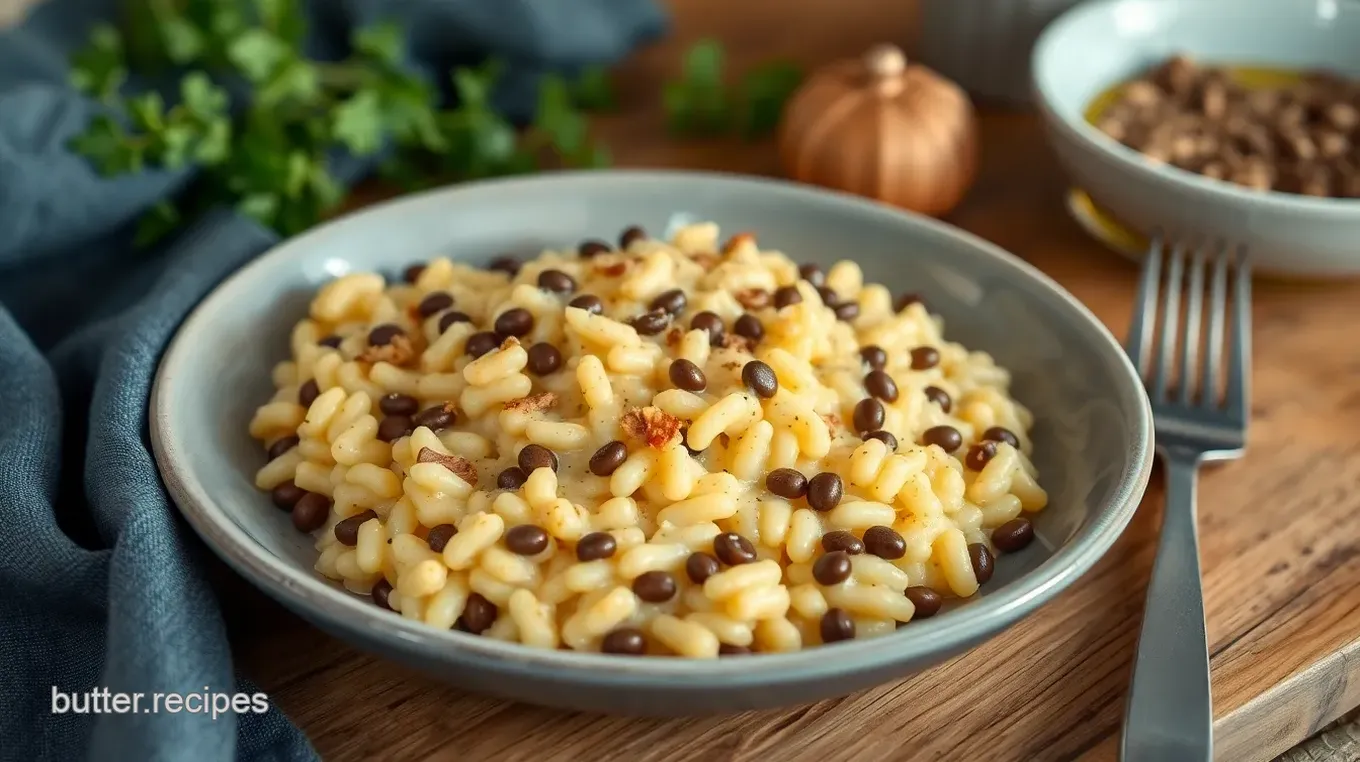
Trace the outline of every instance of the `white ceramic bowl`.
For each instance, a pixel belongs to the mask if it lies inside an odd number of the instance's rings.
[[[1360,3],[1319,0],[1090,0],[1063,14],[1046,29],[1035,48],[1031,66],[1036,98],[1052,146],[1074,182],[1114,217],[1144,236],[1160,231],[1179,241],[1248,246],[1257,273],[1321,278],[1360,275],[1360,200],[1323,198],[1251,190],[1150,161],[1098,131],[1083,115],[1097,95],[1181,51],[1204,61],[1303,69],[1325,68],[1350,77],[1360,77]]]

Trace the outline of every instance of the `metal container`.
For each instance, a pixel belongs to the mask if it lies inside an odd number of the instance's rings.
[[[959,84],[977,100],[1015,106],[1030,106],[1030,54],[1039,34],[1050,21],[1082,0],[921,0],[922,18],[917,55],[922,63]]]

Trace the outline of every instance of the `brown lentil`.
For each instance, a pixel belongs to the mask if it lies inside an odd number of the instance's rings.
[[[890,453],[894,451],[898,448],[898,443],[896,437],[891,433],[885,430],[878,430],[869,432],[863,435],[863,440],[876,439],[883,442]]]
[[[981,438],[988,441],[1003,442],[1008,444],[1018,449],[1020,445],[1018,438],[1013,432],[1003,427],[993,426],[984,431]]]
[[[712,555],[702,552],[694,552],[687,559],[685,568],[687,576],[694,584],[701,584],[721,570],[719,560]]]
[[[833,311],[838,320],[845,322],[852,322],[860,315],[861,309],[859,303],[852,301],[847,301],[834,305]]]
[[[376,437],[381,441],[390,443],[410,434],[414,429],[412,417],[405,415],[386,415],[379,424]]]
[[[518,259],[512,256],[505,255],[496,258],[491,261],[488,266],[488,270],[503,272],[512,278],[516,276],[521,268],[521,264]]]
[[[331,507],[331,500],[324,495],[318,493],[308,492],[299,499],[293,506],[291,512],[292,523],[299,532],[310,533],[322,527],[326,523]]]
[[[495,332],[483,331],[472,335],[466,340],[465,347],[466,354],[474,359],[479,358],[500,346],[501,340]]]
[[[527,476],[523,470],[517,466],[510,466],[499,473],[497,480],[497,488],[505,490],[516,490],[523,486],[527,480]]]
[[[367,340],[371,346],[382,346],[387,345],[400,336],[404,336],[404,332],[402,328],[394,324],[381,324],[374,328],[369,332]]]
[[[624,655],[640,655],[646,652],[646,640],[642,631],[635,628],[618,628],[605,635],[601,642],[601,651],[605,653]]]
[[[532,314],[524,308],[512,308],[498,316],[494,323],[494,330],[500,337],[523,337],[532,331],[535,322]]]
[[[886,414],[883,405],[877,399],[867,398],[857,403],[854,409],[852,419],[856,432],[863,433],[880,429],[884,425]]]
[[[824,550],[829,553],[839,551],[843,551],[849,555],[858,555],[865,552],[865,544],[851,532],[846,530],[835,530],[822,536],[821,543]]]
[[[453,306],[454,300],[452,296],[446,292],[438,291],[429,294],[423,298],[417,307],[417,313],[423,318],[428,318]]]
[[[915,348],[910,352],[911,362],[911,366],[913,370],[926,370],[936,367],[940,361],[940,355],[937,349],[933,347],[924,346]]]
[[[869,345],[861,348],[860,352],[860,356],[863,362],[872,370],[882,370],[886,365],[888,359],[886,351],[877,345]]]
[[[939,406],[943,412],[947,414],[951,412],[952,408],[952,399],[948,393],[938,387],[932,386],[925,387],[924,393],[928,401],[933,402]]]
[[[922,435],[922,444],[927,445],[937,445],[949,453],[956,451],[962,444],[962,436],[958,430],[948,425],[940,425],[925,430]]]
[[[295,435],[290,435],[281,438],[273,442],[269,447],[266,454],[268,460],[272,461],[294,448],[300,443],[300,439]]]
[[[650,311],[634,317],[630,323],[639,334],[648,336],[659,334],[666,328],[670,321],[670,314],[660,311]]]
[[[417,281],[426,268],[426,265],[422,263],[415,263],[406,267],[403,272],[403,280],[408,283],[413,284]]]
[[[641,600],[651,603],[662,603],[668,601],[676,595],[677,589],[676,581],[670,573],[663,571],[648,571],[635,578],[632,584],[632,590]]]
[[[362,525],[369,520],[377,518],[376,512],[370,509],[337,522],[332,530],[337,541],[344,545],[352,547],[356,545],[359,530]]]
[[[707,380],[702,370],[693,362],[687,359],[682,358],[672,361],[669,367],[669,379],[676,388],[691,392],[701,392],[707,387]]]
[[[687,297],[682,289],[671,289],[655,297],[649,304],[649,309],[653,311],[659,311],[667,313],[673,316],[683,312],[687,304]]]
[[[566,294],[574,292],[577,287],[576,281],[568,274],[560,270],[550,269],[542,272],[538,275],[537,283],[539,288],[553,293]]]
[[[766,487],[771,493],[789,500],[794,500],[804,497],[808,490],[808,479],[804,474],[794,468],[780,468],[768,473],[766,480]]]
[[[517,458],[518,465],[526,475],[541,467],[549,468],[556,473],[558,469],[558,459],[555,453],[543,446],[536,444],[527,444],[519,452]]]
[[[626,250],[635,242],[647,239],[647,234],[644,228],[637,226],[629,226],[622,231],[619,238],[619,249]]]
[[[578,247],[578,254],[584,258],[591,258],[611,251],[611,247],[605,242],[595,239],[590,239],[582,242]]]
[[[524,556],[533,556],[546,550],[551,538],[544,529],[538,526],[530,524],[514,526],[505,533],[505,544],[507,549],[516,554]]]
[[[455,525],[451,524],[440,524],[430,529],[426,539],[430,550],[436,553],[442,553],[447,544],[457,533],[457,529]]]
[[[898,296],[894,301],[894,311],[900,312],[906,309],[913,304],[922,303],[922,299],[918,294],[912,293],[905,293]]]
[[[807,500],[810,507],[819,512],[825,512],[834,509],[842,499],[843,493],[843,484],[840,476],[831,472],[822,472],[811,478],[808,487]]]
[[[865,375],[864,384],[867,392],[874,397],[886,402],[895,402],[899,395],[898,387],[892,377],[887,373],[881,370],[874,370]]]
[[[997,450],[997,443],[993,441],[985,441],[973,445],[969,448],[964,460],[966,467],[974,471],[982,471],[996,454]]]
[[[894,560],[902,558],[905,554],[906,546],[904,538],[889,526],[875,525],[864,531],[863,540],[867,552],[871,554],[887,560]]]
[[[463,312],[457,310],[448,312],[441,316],[438,322],[438,330],[441,334],[449,329],[448,328],[457,323],[472,323],[471,317]]]
[[[379,398],[379,410],[386,415],[414,415],[419,409],[418,399],[408,395],[399,393],[392,393]]]
[[[315,379],[310,379],[300,386],[298,394],[298,403],[305,408],[309,408],[320,393],[319,387]]]
[[[719,656],[729,656],[748,655],[753,653],[752,648],[745,646],[741,646],[724,643],[720,643],[719,648]]]
[[[624,463],[628,455],[627,447],[622,441],[614,440],[600,447],[592,456],[589,462],[589,468],[592,474],[603,477],[609,476]]]
[[[823,586],[831,586],[839,584],[848,579],[852,571],[852,567],[849,554],[844,551],[837,550],[823,555],[813,564],[812,573],[815,580]]]
[[[271,490],[271,500],[278,509],[290,511],[308,492],[297,486],[294,482],[290,480],[279,485]]]
[[[556,372],[562,367],[563,359],[561,352],[551,344],[540,342],[530,347],[528,351],[527,369],[533,374],[539,376],[549,375]]]
[[[974,543],[967,546],[969,556],[978,584],[984,584],[992,578],[994,571],[994,557],[986,545],[979,543]]]
[[[992,533],[991,538],[993,543],[999,551],[1007,553],[1017,552],[1027,547],[1034,540],[1034,530],[1032,522],[1027,518],[1020,517],[1007,522],[995,528]]]
[[[716,346],[721,345],[725,332],[723,321],[717,314],[710,311],[701,311],[691,319],[690,329],[705,330],[710,335],[710,346]]]
[[[800,303],[803,301],[802,295],[795,286],[784,286],[775,290],[773,294],[773,303],[776,309],[781,309],[785,307]]]
[[[842,302],[839,296],[832,288],[823,286],[816,289],[820,298],[825,306],[833,308]]]
[[[480,634],[493,625],[499,613],[495,605],[479,593],[473,593],[469,596],[462,615],[458,619],[456,625],[467,632],[474,634]]]
[[[370,594],[374,604],[383,609],[393,611],[389,599],[390,595],[393,590],[392,585],[384,578],[380,578],[373,586]]]
[[[598,297],[591,294],[586,294],[575,297],[569,304],[569,306],[587,311],[589,313],[598,315],[603,313],[603,301]]]
[[[342,338],[340,336],[332,334],[318,340],[318,345],[333,348],[339,348],[342,342]]]
[[[734,566],[753,562],[757,560],[757,555],[753,546],[749,540],[739,534],[732,532],[717,535],[714,539],[714,552],[718,559],[729,566]]]
[[[764,337],[764,330],[763,325],[757,316],[747,313],[739,317],[735,322],[733,326],[734,333],[755,343],[759,343]]]
[[[576,557],[583,562],[587,562],[610,558],[615,554],[617,547],[617,540],[607,532],[592,532],[584,536],[578,541],[576,549]]]
[[[754,393],[763,398],[768,399],[774,396],[778,389],[778,382],[776,374],[770,366],[762,361],[754,360],[744,364],[742,371],[742,380]]]
[[[922,619],[929,618],[938,613],[943,604],[943,597],[935,590],[926,586],[910,586],[904,592],[905,596],[912,602],[915,608],[913,619]]]
[[[830,608],[822,617],[820,621],[820,634],[824,643],[831,643],[844,640],[853,639],[855,635],[855,624],[847,612],[839,608]]]
[[[816,263],[805,263],[799,267],[799,271],[800,277],[810,283],[814,288],[824,286],[826,282],[826,276],[822,269]]]
[[[424,427],[436,432],[453,425],[457,418],[456,413],[443,404],[432,406],[417,414],[412,420],[415,427]]]

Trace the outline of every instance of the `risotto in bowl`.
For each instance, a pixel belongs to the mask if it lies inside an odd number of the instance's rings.
[[[936,663],[1000,631],[1063,589],[1103,553],[1129,519],[1149,476],[1151,435],[1146,399],[1118,344],[1071,296],[1014,258],[947,226],[845,197],[774,182],[685,173],[613,172],[491,182],[424,194],[355,214],[277,247],[224,283],[190,316],[165,358],[153,397],[153,439],[168,486],[192,525],[229,564],[296,612],[358,645],[496,695],[572,708],[669,714],[765,707],[841,694]]]

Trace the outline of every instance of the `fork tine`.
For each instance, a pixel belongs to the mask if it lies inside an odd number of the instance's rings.
[[[1196,370],[1200,351],[1201,314],[1204,298],[1203,287],[1206,256],[1203,249],[1197,249],[1191,254],[1185,313],[1185,328],[1183,334],[1184,338],[1181,350],[1181,370],[1178,396],[1180,404],[1189,406],[1195,385]]]
[[[1175,347],[1179,332],[1179,317],[1182,288],[1181,284],[1184,265],[1184,247],[1180,244],[1171,246],[1165,289],[1163,293],[1162,306],[1163,317],[1161,329],[1158,365],[1153,383],[1154,401],[1166,399],[1172,371]]]
[[[1146,377],[1148,373],[1148,359],[1153,331],[1156,321],[1156,306],[1158,302],[1158,289],[1160,281],[1162,254],[1162,246],[1159,236],[1153,236],[1144,263],[1134,307],[1134,313],[1126,344],[1126,352],[1140,377]]]
[[[1232,333],[1232,363],[1230,367],[1227,387],[1226,406],[1228,411],[1238,416],[1239,420],[1246,421],[1251,368],[1251,277],[1245,247],[1241,247],[1237,253]]]
[[[1211,299],[1208,328],[1206,360],[1204,364],[1201,382],[1201,403],[1204,408],[1217,409],[1220,401],[1218,380],[1221,372],[1227,304],[1227,272],[1231,256],[1229,247],[1225,244],[1221,245],[1214,259],[1211,281]]]

